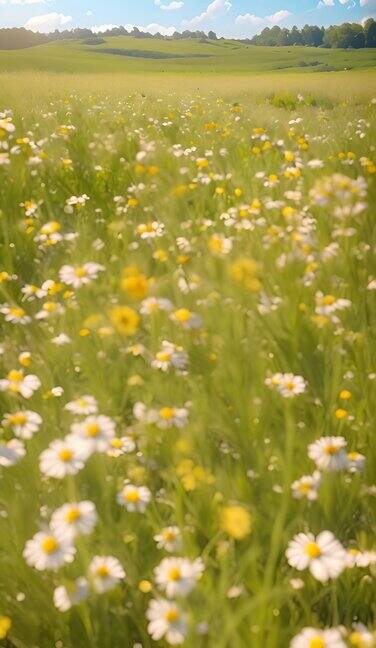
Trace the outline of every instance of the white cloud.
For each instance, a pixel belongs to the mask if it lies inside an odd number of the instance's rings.
[[[89,10],[88,10],[85,15],[89,17],[93,16],[93,11]]]
[[[61,13],[53,12],[46,14],[32,17],[25,23],[24,27],[32,31],[37,32],[47,33],[59,28],[72,21],[72,17]]]
[[[55,0],[0,0],[0,4],[21,5],[46,4]]]
[[[290,11],[286,10],[280,10],[273,14],[266,17],[268,21],[272,23],[273,24],[277,24],[281,22],[293,14]]]
[[[224,13],[230,10],[233,4],[228,0],[214,0],[207,8],[204,12],[196,16],[190,20],[186,20],[182,21],[182,26],[187,28],[194,27],[198,26],[214,17],[218,14]]]
[[[376,8],[376,0],[360,0],[360,6],[363,7],[371,7],[375,6]]]
[[[151,24],[144,26],[129,24],[122,25],[129,32],[131,32],[135,26],[142,32],[148,32],[154,35],[154,34],[159,33],[165,36],[172,36],[175,31],[176,31],[176,27],[172,26],[168,27],[161,25],[157,23],[151,23]],[[93,33],[105,32],[114,28],[119,27],[119,25],[109,24],[101,24],[103,25],[94,26],[90,28]]]
[[[263,17],[248,13],[242,15],[238,15],[236,19],[236,23],[241,25],[256,26],[271,24],[275,26],[293,14],[289,11],[284,9],[277,12],[273,14]]]
[[[162,0],[155,0],[154,3],[157,6],[161,9],[165,11],[175,11],[180,9],[184,6],[184,2],[182,1],[178,1],[174,0],[170,2],[167,4],[163,4]]]
[[[317,6],[319,8],[326,6],[330,7],[335,6],[334,0],[320,0]]]

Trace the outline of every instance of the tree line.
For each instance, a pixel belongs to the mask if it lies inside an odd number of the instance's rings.
[[[266,28],[259,34],[250,39],[238,39],[243,43],[266,46],[305,46],[335,48],[355,48],[355,49],[376,47],[376,21],[370,17],[363,25],[355,23],[347,23],[331,26],[327,28],[309,25],[299,29],[295,26],[290,29],[275,26]],[[49,34],[34,33],[23,28],[12,28],[0,29],[0,49],[16,49],[30,47],[52,41],[73,39],[82,40],[86,43],[94,45],[104,43],[103,37],[120,36],[130,36],[136,38],[149,38],[169,40],[192,39],[197,39],[201,42],[223,40],[223,38],[218,38],[214,31],[205,32],[200,30],[194,31],[186,30],[182,32],[175,31],[172,36],[166,36],[159,33],[153,34],[141,31],[135,26],[131,31],[127,31],[122,25],[100,33],[93,33],[89,28],[78,28],[60,31],[56,30]]]
[[[267,27],[259,34],[247,41],[254,45],[271,46],[309,46],[314,47],[355,49],[376,47],[376,23],[374,19],[370,18],[364,24],[350,23],[346,23],[339,25],[334,25],[327,28],[317,26],[305,25],[301,30],[295,26],[290,29],[274,26],[271,28]]]

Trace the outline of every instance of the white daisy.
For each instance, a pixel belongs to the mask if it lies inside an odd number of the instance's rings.
[[[57,570],[65,564],[73,562],[76,550],[69,539],[58,536],[55,531],[51,530],[39,532],[30,540],[26,543],[23,555],[28,565],[35,567],[38,571],[49,570]]]
[[[18,306],[10,306],[5,304],[0,308],[0,312],[5,315],[5,321],[12,323],[20,324],[24,325],[31,322],[31,317],[27,315],[24,309]]]
[[[301,571],[308,568],[312,575],[321,582],[325,582],[329,579],[338,577],[346,565],[346,552],[340,543],[330,531],[323,531],[316,537],[311,533],[299,533],[291,540],[286,551],[286,556],[290,565]]]
[[[148,628],[148,632],[154,641],[158,641],[164,637],[170,645],[179,645],[184,642],[187,632],[187,626],[185,617],[175,602],[164,600],[166,599],[154,599],[150,601],[146,616],[149,621]]]
[[[347,445],[346,440],[341,436],[329,436],[320,438],[308,446],[308,455],[317,465],[318,469],[331,472],[335,472],[346,468],[348,463],[348,458],[345,450]]]
[[[126,508],[128,512],[144,512],[151,499],[151,492],[146,486],[136,486],[132,484],[126,484],[123,488],[117,495],[117,502]]]
[[[156,354],[150,365],[154,368],[160,369],[164,372],[166,372],[171,368],[175,368],[180,374],[186,367],[188,362],[188,358],[187,354],[182,347],[177,346],[171,342],[163,341],[162,344],[162,348]]]
[[[13,466],[17,463],[26,455],[26,451],[25,447],[23,443],[17,439],[13,439],[9,441],[0,441],[0,466],[7,467]]]
[[[173,309],[173,305],[171,301],[165,298],[149,297],[141,302],[140,311],[141,315],[151,315],[160,311],[169,312]]]
[[[346,645],[343,640],[340,630],[336,628],[324,630],[318,629],[311,627],[306,627],[296,636],[292,640],[290,644],[290,648],[346,648]]]
[[[78,288],[89,283],[98,277],[99,272],[106,270],[102,265],[92,262],[88,262],[81,266],[73,267],[74,266],[64,265],[59,272],[59,279],[65,284],[73,287],[74,288]]]
[[[272,377],[265,380],[265,384],[275,389],[285,398],[292,398],[305,392],[307,384],[303,377],[301,376],[290,373],[275,373]]]
[[[157,549],[163,549],[171,553],[174,552],[178,552],[181,550],[182,542],[181,533],[180,529],[176,526],[170,526],[162,529],[159,533],[154,536],[154,539],[157,544]]]
[[[188,419],[189,412],[187,408],[164,407],[158,410],[158,416],[156,424],[160,429],[165,429],[173,427],[176,427],[180,429],[186,426]]]
[[[148,240],[163,236],[164,232],[164,224],[156,221],[155,221],[144,224],[139,224],[136,229],[136,234],[140,235],[140,238],[144,240]]]
[[[89,566],[89,574],[92,580],[95,590],[100,593],[103,593],[113,588],[122,580],[126,577],[125,571],[118,560],[114,557],[110,556],[95,556],[92,560]]]
[[[20,410],[20,411],[5,414],[2,424],[5,426],[10,427],[16,436],[23,439],[30,439],[39,429],[42,422],[42,418],[38,413],[28,410]]]
[[[86,600],[89,594],[89,587],[87,579],[84,577],[80,577],[74,582],[66,586],[60,586],[54,589],[53,598],[55,607],[61,612],[65,612],[71,609],[72,606],[77,605]]]
[[[115,435],[115,422],[107,416],[100,415],[98,416],[88,416],[83,422],[75,423],[71,426],[71,431],[73,435],[85,441],[89,445],[92,452],[105,452],[108,450],[111,440]]]
[[[60,536],[68,537],[72,540],[77,535],[87,535],[91,533],[97,522],[98,516],[94,504],[90,501],[84,501],[77,503],[72,503],[66,504],[54,511],[51,517],[50,527]]]
[[[315,471],[312,475],[305,475],[292,483],[291,487],[293,495],[296,499],[302,499],[306,498],[311,501],[316,500],[318,496],[318,489],[321,483],[321,474],[319,471]]]
[[[188,559],[178,557],[164,558],[161,563],[155,568],[155,578],[159,589],[166,593],[168,598],[173,598],[177,596],[187,596],[193,589],[203,573],[204,565],[200,558],[192,562]]]
[[[362,623],[354,623],[352,632],[350,632],[348,638],[350,645],[356,648],[375,648],[376,644],[376,631],[372,631],[368,630],[366,626]]]
[[[107,455],[113,457],[118,457],[133,452],[136,448],[136,444],[134,440],[129,436],[125,436],[120,438],[116,437],[111,439],[109,448],[107,451]]]
[[[57,439],[51,442],[48,448],[42,452],[39,458],[39,464],[41,472],[48,477],[53,477],[57,479],[62,479],[67,475],[76,475],[84,466],[86,461],[91,454],[91,450],[88,444],[82,442],[72,435],[67,435],[64,440]]]
[[[0,379],[0,391],[6,391],[12,394],[19,394],[28,400],[41,385],[41,383],[38,377],[32,374],[24,376],[23,370],[11,370],[5,379]]]
[[[64,309],[60,304],[56,302],[49,301],[44,303],[41,310],[36,313],[35,319],[39,320],[43,320],[48,319],[54,316],[60,315],[64,313]]]
[[[181,325],[183,329],[188,330],[201,328],[203,323],[201,316],[200,316],[186,308],[181,308],[176,310],[170,315],[170,319],[174,322]]]
[[[65,406],[65,409],[70,412],[77,415],[83,415],[85,416],[97,413],[97,401],[93,396],[89,395],[85,395],[73,401],[68,402]]]

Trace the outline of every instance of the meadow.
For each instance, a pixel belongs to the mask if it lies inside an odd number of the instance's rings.
[[[184,59],[148,59],[87,52],[82,44],[52,44],[0,55],[0,408],[0,645],[9,648],[147,648],[179,645],[194,648],[373,648],[376,644],[374,583],[375,571],[375,312],[376,96],[372,52],[294,51],[285,65],[313,56],[345,69],[344,55],[364,70],[347,72],[277,71],[267,74],[239,74],[251,65],[248,52],[231,50],[226,76],[202,55],[211,45],[174,43],[181,56],[195,48],[200,75],[178,73]],[[255,48],[267,69],[282,61],[276,50],[265,57]],[[132,47],[162,51],[164,42],[133,42]],[[77,57],[63,55],[77,47]]]

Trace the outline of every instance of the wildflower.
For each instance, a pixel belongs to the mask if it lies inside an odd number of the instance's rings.
[[[148,293],[149,287],[149,281],[145,275],[139,272],[137,268],[133,267],[129,267],[124,270],[124,277],[121,282],[121,287],[123,291],[129,295],[132,299],[141,300],[145,298]]]
[[[98,278],[99,272],[103,272],[105,268],[101,265],[97,263],[90,262],[77,267],[65,265],[59,270],[59,278],[66,285],[71,286],[75,289],[88,284],[93,280]]]
[[[329,579],[333,579],[338,577],[345,567],[346,559],[346,552],[342,546],[330,531],[323,531],[316,537],[311,533],[298,533],[290,542],[286,551],[286,556],[290,565],[301,571],[308,568],[313,576],[321,582],[325,582]]]
[[[293,495],[296,499],[302,499],[306,498],[311,501],[317,500],[318,494],[318,489],[321,483],[321,474],[319,471],[315,471],[312,475],[305,475],[292,483],[291,487]]]
[[[88,417],[82,422],[72,424],[71,429],[72,435],[84,441],[89,445],[91,452],[105,452],[108,450],[111,439],[115,436],[115,424],[113,420],[106,416],[101,415],[97,416],[92,415]]]
[[[91,453],[91,447],[86,443],[81,441],[76,437],[72,435],[67,435],[64,440],[57,439],[51,442],[48,448],[42,452],[39,458],[39,462],[40,470],[44,475],[58,479],[62,479],[67,475],[75,475],[82,469]]]
[[[292,398],[305,392],[307,386],[306,382],[302,376],[296,375],[290,373],[284,374],[278,373],[271,376],[273,377],[265,379],[265,384],[272,388],[274,388],[285,398]]]
[[[12,622],[10,618],[5,616],[0,616],[0,640],[5,638],[7,635],[12,625]]]
[[[129,436],[124,436],[120,438],[116,437],[111,439],[109,448],[107,451],[107,455],[113,457],[118,457],[133,452],[136,448],[136,444],[134,440]]]
[[[38,532],[33,538],[26,543],[23,555],[28,565],[35,567],[38,571],[51,570],[55,571],[67,563],[71,563],[74,559],[76,551],[69,538],[64,538],[59,536],[51,529],[46,531]]]
[[[126,484],[117,496],[117,501],[120,505],[125,507],[128,512],[144,512],[151,499],[151,492],[146,486],[136,486],[132,484]]]
[[[201,577],[204,570],[204,565],[201,559],[197,559],[193,562],[185,558],[178,558],[172,557],[163,559],[161,563],[156,567],[155,572],[156,583],[161,590],[166,593],[168,598],[173,598],[177,596],[185,597],[192,591],[198,581]]]
[[[362,623],[354,623],[352,632],[349,633],[348,638],[350,645],[356,648],[375,648],[376,644],[376,632],[368,630],[366,626]]]
[[[171,368],[175,368],[179,373],[183,372],[187,365],[188,361],[187,353],[180,347],[168,341],[163,341],[161,350],[157,352],[151,363],[151,366],[166,372]]]
[[[202,318],[198,315],[192,312],[186,308],[182,308],[175,311],[170,315],[170,319],[175,322],[181,325],[183,329],[187,330],[200,328],[202,325]]]
[[[159,409],[156,424],[159,428],[164,429],[170,428],[174,426],[180,429],[181,428],[185,427],[188,421],[188,417],[189,411],[185,408],[178,408],[166,406]]]
[[[73,401],[68,402],[65,406],[66,410],[76,415],[82,415],[86,416],[92,414],[96,414],[98,409],[96,400],[93,396],[89,395],[85,395]]]
[[[365,456],[358,452],[353,451],[348,453],[347,454],[347,469],[352,473],[362,472],[364,469],[366,460]]]
[[[90,563],[89,568],[89,574],[95,589],[99,593],[103,593],[112,589],[118,585],[120,581],[124,580],[126,576],[124,569],[118,560],[112,556],[95,556]]]
[[[157,549],[163,549],[171,553],[180,551],[182,542],[181,541],[181,532],[178,526],[170,526],[162,529],[159,533],[154,536],[154,539],[157,544]]]
[[[164,232],[164,225],[158,221],[154,221],[144,224],[137,225],[136,232],[140,237],[140,238],[144,240],[148,240],[163,236]]]
[[[149,621],[148,628],[148,632],[154,641],[158,641],[164,637],[169,645],[179,645],[184,643],[187,632],[187,628],[185,616],[180,610],[177,603],[163,599],[151,599],[146,615]]]
[[[31,322],[31,317],[27,315],[27,314],[23,308],[18,306],[11,306],[5,305],[0,308],[0,312],[5,316],[5,321],[12,323],[24,325]]]
[[[21,460],[26,454],[25,446],[22,442],[17,439],[13,439],[9,441],[0,441],[0,466],[7,467],[13,466]]]
[[[41,386],[41,382],[37,376],[32,374],[24,376],[23,370],[11,370],[5,379],[0,379],[0,391],[6,391],[11,394],[15,395],[19,394],[28,400],[33,394]]]
[[[326,470],[330,472],[335,472],[344,469],[347,465],[348,461],[345,449],[347,445],[347,443],[344,437],[338,437],[330,436],[328,437],[322,437],[308,446],[308,455],[316,464],[319,470]]]
[[[336,628],[323,630],[310,627],[305,627],[298,635],[294,637],[290,644],[290,648],[346,648],[346,645],[342,638],[340,630]]]
[[[42,422],[42,418],[38,413],[28,410],[21,410],[10,414],[5,414],[2,424],[5,426],[10,427],[15,435],[22,439],[30,439],[39,429]]]
[[[140,312],[143,315],[151,315],[160,311],[169,312],[173,309],[173,305],[170,300],[164,298],[150,297],[147,298],[141,303]]]
[[[237,540],[242,540],[250,534],[252,529],[252,518],[249,512],[244,507],[237,505],[232,505],[223,508],[220,513],[220,523],[221,529],[231,537]]]
[[[86,535],[91,533],[95,526],[98,518],[94,504],[89,501],[83,501],[78,503],[72,503],[66,504],[54,511],[51,517],[51,521],[50,525],[57,535],[67,537],[73,540],[76,535]]]
[[[208,240],[208,247],[211,252],[215,255],[220,256],[224,256],[230,253],[232,249],[233,245],[232,240],[228,238],[221,234],[215,234]]]
[[[258,278],[259,266],[257,262],[251,259],[244,258],[238,260],[231,264],[229,272],[232,279],[238,283],[243,285],[246,289],[252,292],[257,292],[261,289],[261,284]]]
[[[137,331],[140,322],[140,318],[136,311],[126,306],[115,306],[110,312],[110,318],[117,332],[127,336],[133,335]]]
[[[63,585],[55,588],[53,595],[54,605],[61,612],[65,612],[71,609],[75,605],[79,604],[86,600],[89,594],[89,587],[87,579],[84,577],[79,577],[77,580],[70,584],[65,586]]]

